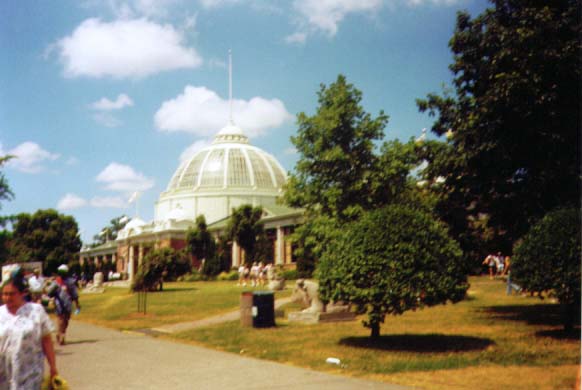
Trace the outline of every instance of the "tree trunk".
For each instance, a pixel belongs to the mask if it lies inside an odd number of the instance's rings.
[[[562,321],[564,328],[565,333],[569,333],[573,331],[575,319],[579,315],[578,309],[578,305],[565,303],[561,303],[560,306],[561,311]]]
[[[369,336],[373,339],[376,339],[380,337],[380,324],[376,322],[370,324],[371,332],[371,336]]]

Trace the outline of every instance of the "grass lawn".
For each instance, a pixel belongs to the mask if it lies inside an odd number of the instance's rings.
[[[580,327],[574,334],[566,335],[561,331],[558,305],[536,298],[505,295],[505,284],[498,280],[491,281],[485,277],[471,278],[468,299],[455,305],[443,305],[387,318],[381,329],[382,338],[377,343],[369,343],[369,329],[362,327],[361,319],[351,322],[312,325],[290,324],[283,318],[277,318],[277,327],[268,329],[242,328],[238,321],[221,324],[177,334],[170,337],[186,342],[231,352],[313,369],[431,389],[573,389],[580,360]],[[122,289],[109,289],[103,294],[81,296],[83,309],[77,319],[120,329],[148,328],[164,324],[198,319],[238,309],[241,289],[232,282],[198,282],[194,283],[168,283],[166,292],[148,294],[148,315],[136,315],[137,297]],[[343,367],[325,364],[327,356],[341,359]],[[300,310],[296,304],[285,307],[286,312]],[[290,295],[288,291],[277,297]]]
[[[152,292],[147,294],[147,315],[137,313],[138,303],[138,295],[130,292],[128,288],[107,288],[103,294],[81,294],[80,299],[82,309],[80,315],[74,317],[78,320],[112,328],[123,330],[150,328],[162,325],[196,320],[239,309],[240,291],[249,290],[249,286],[244,288],[236,286],[236,282],[228,281],[213,282],[165,283],[163,292]],[[290,291],[277,292],[276,297],[288,296]]]

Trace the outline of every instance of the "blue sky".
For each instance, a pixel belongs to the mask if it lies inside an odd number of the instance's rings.
[[[331,84],[340,72],[363,93],[363,107],[374,116],[382,109],[390,116],[385,138],[406,140],[421,133],[422,128],[430,128],[432,119],[416,110],[415,99],[439,90],[452,79],[448,66],[453,59],[447,44],[453,32],[456,12],[465,9],[475,16],[488,5],[484,0],[310,0],[279,1],[255,0],[79,0],[45,1],[0,1],[0,154],[17,155],[3,170],[16,199],[1,204],[3,215],[52,208],[76,218],[86,244],[113,218],[124,214],[134,216],[137,208],[126,201],[135,190],[143,192],[138,204],[140,218],[152,220],[155,200],[166,187],[180,161],[209,143],[228,120],[228,49],[233,49],[233,120],[251,137],[251,143],[276,156],[286,170],[292,170],[298,157],[289,139],[296,131],[296,113],[314,114],[320,83]]]

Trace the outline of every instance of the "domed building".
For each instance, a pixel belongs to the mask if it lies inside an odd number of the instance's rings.
[[[276,199],[281,195],[286,179],[285,171],[274,157],[261,149],[251,145],[241,129],[230,123],[217,134],[211,146],[200,151],[180,165],[171,179],[166,191],[161,194],[155,208],[155,221],[167,221],[177,208],[185,218],[194,219],[199,215],[204,215],[209,225],[228,216],[232,209],[244,204],[271,206],[276,204]]]
[[[154,221],[147,223],[137,217],[131,220],[118,234],[116,249],[109,245],[81,251],[81,261],[90,260],[98,262],[106,260],[116,263],[118,272],[126,274],[131,280],[148,249],[168,247],[180,250],[186,246],[186,233],[199,215],[204,215],[210,231],[217,235],[221,234],[226,227],[232,210],[242,205],[263,206],[263,221],[267,235],[273,244],[273,264],[293,264],[292,248],[285,238],[302,219],[302,210],[292,209],[278,204],[277,200],[283,193],[283,187],[286,181],[286,173],[275,157],[261,149],[250,144],[248,138],[238,126],[231,122],[217,133],[212,144],[181,163],[171,178],[165,191],[161,193],[155,205]],[[232,245],[232,266],[237,267],[244,256],[235,241]]]

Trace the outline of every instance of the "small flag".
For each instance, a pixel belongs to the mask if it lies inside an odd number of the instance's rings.
[[[139,191],[137,191],[133,193],[128,200],[129,205],[130,204],[136,201],[137,201],[141,194]]]

